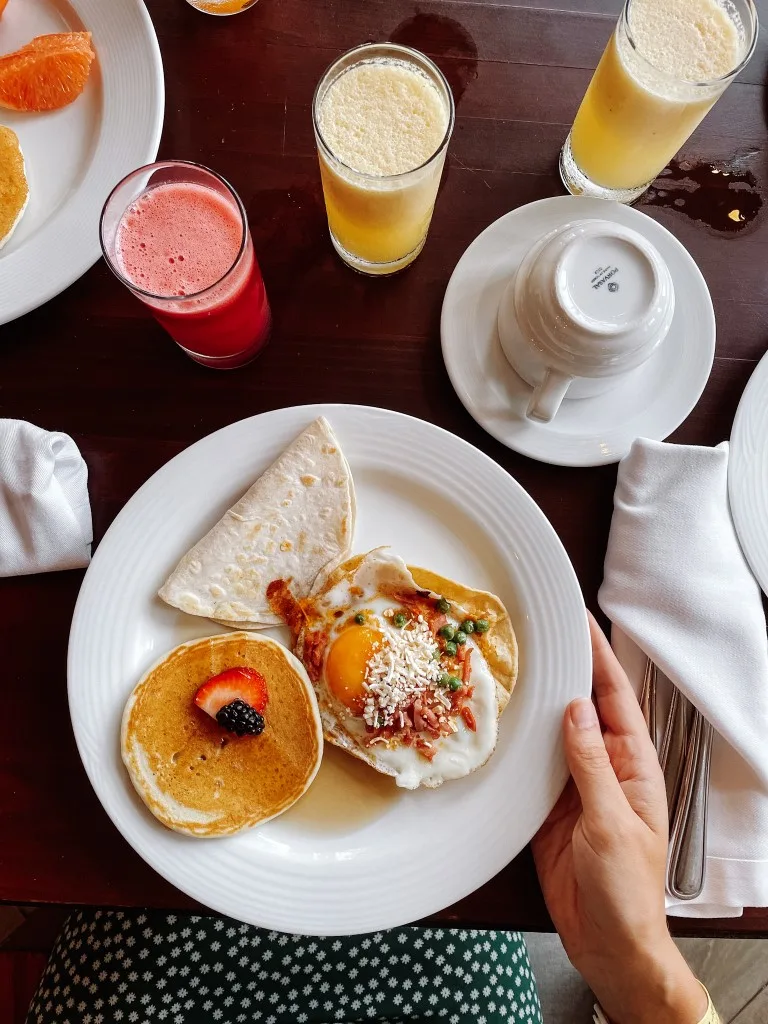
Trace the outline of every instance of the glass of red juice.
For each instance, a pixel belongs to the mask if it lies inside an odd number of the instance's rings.
[[[241,366],[253,359],[267,343],[271,327],[271,312],[241,199],[225,179],[202,165],[184,161],[163,161],[142,167],[128,175],[113,190],[103,208],[100,225],[101,246],[106,260],[114,274],[143,302],[188,356],[204,365],[221,369]]]

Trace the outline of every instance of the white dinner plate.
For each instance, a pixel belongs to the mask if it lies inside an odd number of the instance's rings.
[[[728,474],[729,498],[733,520],[743,552],[764,593],[768,594],[768,356],[764,356],[753,373],[745,389],[738,407],[731,435]]]
[[[0,122],[15,130],[21,142],[30,189],[30,202],[13,236],[0,251],[0,325],[12,320],[50,300],[81,276],[101,255],[98,224],[102,206],[113,186],[131,170],[155,159],[159,144],[164,112],[164,84],[160,52],[152,23],[142,0],[10,0],[0,20],[0,53],[12,52],[42,33],[89,30],[97,56],[83,94],[71,104],[58,111],[29,114],[0,109]]]
[[[68,670],[70,711],[79,750],[93,787],[118,829],[151,866],[181,890],[217,911],[251,923],[287,932],[351,934],[398,926],[444,908],[481,886],[517,855],[542,823],[567,778],[559,731],[566,703],[591,691],[591,656],[585,609],[574,571],[552,527],[527,493],[496,463],[462,440],[430,424],[389,411],[357,406],[314,406],[278,410],[235,423],[194,444],[157,472],[125,506],[98,547],[78,600],[71,632]],[[304,798],[285,814],[259,828],[226,839],[194,839],[167,830],[152,817],[134,791],[120,760],[118,733],[123,704],[140,676],[166,650],[193,637],[221,632],[221,627],[168,608],[154,595],[178,560],[303,429],[321,413],[328,417],[350,462],[359,501],[355,552],[388,543],[408,561],[501,595],[509,610],[520,642],[520,680],[501,722],[498,750],[474,775],[431,791],[404,792],[362,763],[327,745],[320,774]]]
[[[580,197],[560,196],[531,203],[506,214],[482,232],[460,259],[448,285],[442,310],[441,331],[444,360],[456,393],[472,417],[493,436],[512,449],[543,462],[571,466],[592,466],[620,461],[638,436],[662,441],[680,425],[695,406],[707,382],[715,352],[715,318],[707,285],[693,258],[670,232],[642,212],[618,203]],[[644,365],[624,378],[614,389],[598,397],[564,401],[551,423],[533,422],[524,416],[532,390],[514,371],[501,350],[496,324],[499,302],[506,286],[528,249],[548,231],[577,219],[607,219],[636,230],[655,246],[670,269],[675,291],[675,312],[668,336]]]

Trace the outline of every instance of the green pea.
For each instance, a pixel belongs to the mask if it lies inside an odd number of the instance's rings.
[[[432,659],[435,661],[439,661],[442,655],[442,653],[440,649],[439,648],[434,651],[432,655]]]
[[[452,624],[448,624],[441,627],[438,632],[440,636],[447,640],[453,640],[456,632],[455,628]]]
[[[446,614],[451,611],[451,605],[445,598],[441,597],[437,602],[437,608],[441,613]]]
[[[452,692],[456,692],[462,685],[461,680],[453,676],[449,684],[449,688]]]
[[[478,633],[486,633],[490,628],[490,624],[488,620],[482,619],[478,619],[475,623],[475,631]]]
[[[440,687],[448,687],[454,677],[447,673],[443,673],[440,678],[439,683]]]
[[[406,615],[402,613],[397,613],[393,618],[393,623],[396,628],[401,629],[406,625],[407,619]]]
[[[467,637],[466,633],[462,630],[458,630],[455,634],[454,640],[457,645],[461,646],[467,643]]]
[[[452,657],[456,655],[457,651],[457,644],[452,641],[446,642],[444,650],[446,654]]]
[[[468,619],[461,623],[461,629],[464,633],[468,635],[474,633],[475,629],[475,623],[473,619]]]
[[[365,617],[363,613],[357,613],[354,617],[354,622],[359,625],[363,625],[365,622]]]

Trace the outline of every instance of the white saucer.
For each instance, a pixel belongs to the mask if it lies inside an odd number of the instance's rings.
[[[564,196],[538,201],[513,211],[491,224],[465,251],[450,280],[443,304],[441,326],[443,357],[453,385],[465,408],[484,429],[510,448],[535,459],[557,465],[586,466],[613,463],[623,458],[638,435],[661,441],[674,431],[694,408],[708,380],[715,351],[715,317],[708,288],[693,258],[673,235],[646,215],[625,205],[601,200]],[[552,423],[535,423],[524,417],[531,391],[506,360],[499,343],[496,324],[498,306],[506,284],[530,246],[545,233],[573,219],[608,219],[636,230],[654,245],[670,268],[675,290],[676,309],[669,334],[650,360],[623,380],[615,389],[596,397],[564,401]]]

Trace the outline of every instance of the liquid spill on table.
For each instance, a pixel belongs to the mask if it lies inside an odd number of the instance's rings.
[[[722,235],[733,235],[743,232],[755,221],[763,205],[762,189],[750,164],[756,153],[742,154],[727,162],[712,162],[687,159],[673,161],[659,176],[638,204],[640,208],[649,206],[666,208],[680,213]]]
[[[347,833],[359,829],[381,817],[394,806],[403,793],[390,777],[382,775],[361,761],[326,743],[320,770],[308,792],[282,819],[286,822],[317,833]]]
[[[436,61],[449,83],[457,106],[470,82],[477,78],[478,50],[474,39],[458,21],[442,15],[419,13],[399,24],[390,36],[390,41],[420,50]]]
[[[390,35],[390,41],[419,50],[433,59],[445,76],[453,93],[454,103],[457,109],[468,86],[478,76],[478,50],[474,39],[461,23],[443,15],[419,13],[399,24]],[[451,150],[449,145],[449,155],[438,191],[438,197],[442,194],[449,176],[452,163],[450,158]]]

